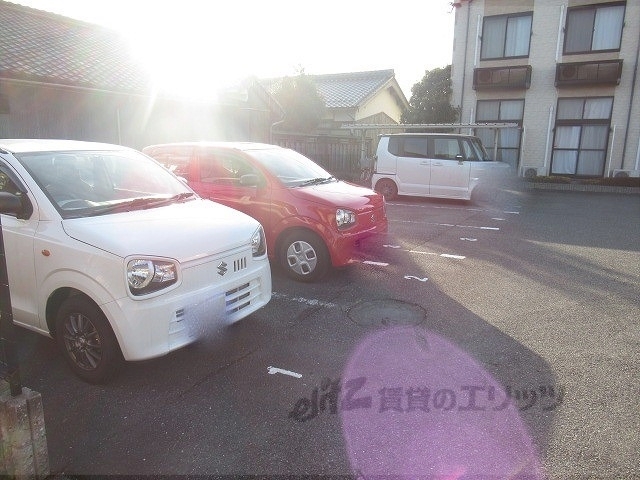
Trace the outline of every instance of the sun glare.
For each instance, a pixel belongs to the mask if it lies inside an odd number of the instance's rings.
[[[302,69],[309,74],[324,74],[387,69],[393,69],[403,91],[409,96],[412,86],[423,78],[425,70],[451,64],[453,17],[449,0],[399,0],[398,11],[411,12],[402,22],[405,27],[401,33],[379,9],[365,8],[366,2],[345,2],[341,0],[324,0],[321,5],[295,0],[224,2],[196,0],[181,0],[177,3],[158,2],[154,0],[14,0],[24,4],[115,29],[128,39],[135,57],[152,76],[158,91],[194,98],[214,99],[220,89],[225,89],[250,76],[264,78],[297,74]],[[423,29],[423,18],[429,18],[429,28]],[[381,41],[380,32],[386,32]]]

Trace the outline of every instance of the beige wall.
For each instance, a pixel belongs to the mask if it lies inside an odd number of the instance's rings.
[[[361,106],[356,113],[356,121],[368,117],[375,115],[381,112],[385,113],[397,123],[399,123],[403,111],[403,107],[398,100],[397,93],[392,93],[392,91],[397,91],[400,88],[395,89],[394,85],[387,85],[368,101]]]
[[[620,51],[581,55],[562,56],[563,41],[562,34],[567,7],[609,2],[605,0],[526,0],[506,2],[499,0],[475,0],[471,2],[464,2],[456,11],[452,76],[453,91],[452,100],[453,105],[462,108],[461,122],[473,122],[477,100],[518,98],[525,100],[520,165],[536,167],[540,175],[548,173],[553,137],[552,129],[555,122],[555,111],[558,97],[614,96],[614,107],[612,115],[610,141],[607,153],[607,174],[618,168],[633,169],[637,167],[640,130],[640,78],[635,78],[635,94],[632,102],[633,79],[638,60],[637,56],[640,33],[640,1],[628,0],[626,6],[625,23]],[[518,12],[534,11],[530,52],[529,58],[486,61],[479,61],[482,16]],[[560,88],[554,87],[556,63],[607,60],[623,59],[623,69],[620,86]],[[528,65],[532,67],[531,87],[527,90],[476,91],[472,88],[474,68],[519,65]]]

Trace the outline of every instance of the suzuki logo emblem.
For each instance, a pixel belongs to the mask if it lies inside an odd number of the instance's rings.
[[[227,267],[228,265],[223,261],[217,266],[218,273],[220,276],[224,276],[227,272],[228,271]]]

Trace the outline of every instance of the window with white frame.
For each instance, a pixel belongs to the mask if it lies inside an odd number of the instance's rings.
[[[567,12],[567,17],[565,31],[564,50],[565,54],[585,53],[599,51],[615,51],[620,49],[625,12],[625,2],[610,3],[571,8]]]
[[[532,20],[533,12],[525,12],[516,14],[485,17],[483,21],[481,48],[481,60],[521,57],[527,57],[529,53]]]
[[[521,136],[521,129],[517,127],[512,128],[492,129],[476,129],[476,135],[481,139],[483,144],[492,156],[497,141],[497,152],[495,160],[503,161],[517,168],[519,161],[519,156]],[[524,100],[482,100],[477,102],[476,121],[479,123],[516,123],[521,126],[522,124],[524,109]]]
[[[613,102],[613,97],[599,97],[595,98],[562,98],[558,100],[557,116],[555,125],[551,169],[552,175],[584,176],[591,177],[603,176],[604,172],[609,135]]]

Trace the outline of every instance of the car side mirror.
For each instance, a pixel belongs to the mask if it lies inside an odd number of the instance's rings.
[[[240,185],[245,186],[251,187],[254,186],[258,186],[260,183],[258,175],[254,174],[245,174],[240,177],[239,181]]]

